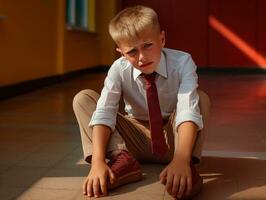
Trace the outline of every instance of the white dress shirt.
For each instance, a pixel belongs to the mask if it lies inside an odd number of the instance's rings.
[[[155,82],[157,87],[160,106],[163,118],[168,118],[175,109],[176,111],[176,117],[175,121],[177,126],[186,121],[192,121],[197,125],[199,130],[203,128],[202,116],[201,116],[199,108],[199,97],[197,91],[198,84],[197,81],[196,67],[189,53],[165,48],[162,51],[161,59],[156,69],[157,75]],[[102,124],[108,126],[113,130],[115,129],[116,121],[116,117],[118,110],[120,97],[122,96],[125,103],[125,110],[128,116],[131,117],[142,120],[149,120],[146,95],[145,83],[140,71],[132,66],[123,56],[114,62],[109,70],[95,111],[89,125],[92,126],[98,124]]]

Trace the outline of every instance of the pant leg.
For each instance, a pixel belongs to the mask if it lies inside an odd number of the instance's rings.
[[[114,150],[121,149],[129,150],[137,159],[144,161],[156,161],[156,158],[152,155],[150,145],[150,140],[149,123],[147,122],[142,124],[136,120],[130,118],[118,112],[117,118],[116,129],[110,136],[107,148],[107,152]],[[88,125],[91,119],[93,112],[95,111],[97,102],[99,98],[99,94],[92,90],[83,90],[74,97],[73,103],[73,107],[79,126],[81,136],[81,140],[83,149],[84,159],[89,162],[92,154],[92,127],[89,127]]]
[[[164,135],[167,143],[169,147],[169,149],[163,159],[159,159],[152,154],[151,149],[151,139],[149,127],[149,123],[140,120],[134,119],[121,115],[117,115],[117,129],[124,140],[128,149],[139,161],[146,162],[152,162],[167,163],[171,161],[173,157],[175,149],[176,144],[178,144],[178,136],[176,132],[175,123],[175,111],[170,116],[166,125],[164,125]],[[193,148],[192,155],[192,161],[197,164],[201,159],[202,147],[204,139],[204,133],[206,129],[208,116],[210,111],[210,101],[208,95],[204,92],[198,89],[199,97],[199,105],[203,119],[204,127],[198,134]]]
[[[170,144],[169,145],[169,141],[173,141],[173,139],[170,139],[171,135],[169,135],[169,131],[167,130],[168,126],[164,125],[164,136],[166,140],[166,142],[169,146],[169,150],[168,151],[164,157],[159,159],[159,158],[152,154],[151,145],[151,137],[149,125],[149,122],[135,119],[119,114],[118,113],[117,119],[117,123],[116,127],[118,131],[124,140],[128,150],[135,158],[141,162],[146,163],[144,162],[168,163],[171,159],[174,151],[173,150],[174,143]]]
[[[175,131],[175,112],[170,116],[168,122],[164,127],[164,135],[168,145],[169,145],[169,150],[163,159],[159,159],[152,154],[151,149],[151,139],[148,121],[146,122],[130,118],[119,113],[118,112],[117,119],[116,128],[115,132],[111,134],[108,146],[106,151],[110,151],[120,149],[127,149],[139,160],[143,162],[156,162],[165,163],[170,162],[173,156],[175,146],[178,142],[178,137],[173,137],[176,136]],[[99,94],[91,90],[83,90],[75,96],[73,103],[73,107],[77,118],[80,129],[82,143],[84,155],[85,160],[92,155],[92,128],[88,126],[88,124],[95,109]],[[204,126],[206,127],[206,123],[209,112],[210,106],[210,102],[207,94],[199,90],[200,104],[201,113],[203,117]],[[201,159],[201,154],[205,127],[198,135],[193,150],[193,157]]]
[[[83,90],[76,94],[73,100],[73,107],[75,115],[77,119],[80,131],[81,136],[81,140],[83,149],[84,159],[89,162],[92,154],[92,127],[89,127],[89,123],[91,119],[93,112],[95,111],[97,102],[99,98],[99,94],[92,90],[86,89],[88,90]],[[120,149],[126,149],[125,145],[123,140],[117,131],[115,131],[111,134],[107,148],[107,152],[110,151]]]

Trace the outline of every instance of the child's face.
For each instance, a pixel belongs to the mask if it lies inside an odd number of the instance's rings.
[[[160,61],[161,55],[161,51],[165,44],[165,35],[163,30],[160,34],[156,31],[148,29],[139,34],[139,37],[133,39],[121,41],[118,46],[117,51],[119,51],[135,68],[139,69],[142,73],[147,74],[154,72],[157,66]]]

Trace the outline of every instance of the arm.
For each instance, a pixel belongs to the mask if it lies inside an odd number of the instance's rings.
[[[162,172],[160,175],[160,182],[166,185],[166,189],[168,193],[175,197],[181,198],[186,191],[185,195],[189,195],[192,189],[192,176],[190,166],[192,151],[197,135],[197,131],[198,127],[192,122],[188,121],[183,123],[178,127],[178,131],[176,137],[178,137],[178,144],[175,150],[174,155],[172,160]]]
[[[93,134],[92,141],[93,147],[92,164],[95,162],[100,161],[105,162],[105,157],[106,147],[111,133],[111,129],[109,127],[102,125],[95,125],[93,128]]]
[[[116,117],[118,109],[120,97],[121,97],[121,82],[119,70],[119,65],[114,63],[111,67],[105,80],[103,89],[100,97],[97,103],[97,106],[90,123],[90,126],[93,126],[92,137],[92,147],[93,151],[92,156],[91,169],[87,177],[84,182],[83,187],[83,192],[85,195],[97,197],[107,194],[107,185],[106,181],[108,176],[112,184],[114,176],[111,170],[108,166],[105,161],[106,149],[111,133],[115,129]]]
[[[93,135],[92,139],[93,147],[93,152],[91,164],[91,169],[87,177],[84,182],[83,187],[83,191],[84,195],[99,197],[101,194],[105,195],[107,194],[106,179],[108,176],[110,180],[112,183],[114,179],[114,175],[110,168],[107,165],[105,161],[105,156],[106,148],[111,133],[111,129],[107,126],[103,125],[95,125],[93,128]]]
[[[175,137],[178,137],[178,143],[176,146],[175,152],[172,160],[166,168],[162,172],[160,175],[160,179],[163,184],[166,184],[166,188],[169,194],[170,194],[174,197],[181,197],[185,191],[187,196],[192,188],[192,177],[190,165],[193,147],[196,139],[198,130],[202,129],[202,120],[199,109],[199,97],[197,91],[198,86],[197,81],[196,67],[193,61],[189,55],[183,60],[182,67],[180,70],[180,82],[179,89],[177,97],[176,118],[176,127]]]
[[[197,135],[197,131],[198,127],[193,122],[187,121],[188,122],[184,122],[179,126],[178,131],[178,139],[179,143],[176,149],[173,160],[174,159],[179,158],[189,163],[190,163],[193,148]]]

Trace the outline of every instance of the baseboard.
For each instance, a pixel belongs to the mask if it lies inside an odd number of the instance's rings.
[[[63,75],[59,75],[32,80],[24,82],[6,86],[0,87],[0,100],[1,100],[13,97],[22,94],[36,90],[41,88],[55,84],[81,76],[88,73],[100,73],[107,72],[109,67],[110,66],[96,66],[98,67],[89,68],[67,73]],[[250,69],[244,68],[224,68],[204,67],[200,68],[200,66],[196,71],[200,74],[212,73],[213,74],[266,74],[266,70],[265,69],[249,68]]]
[[[197,70],[198,73],[201,74],[206,74],[210,73],[215,74],[264,74],[266,73],[266,69],[258,68],[242,68],[224,67],[198,67]]]
[[[62,82],[68,80],[81,76],[88,73],[98,73],[107,72],[109,66],[96,66],[98,67],[88,68],[84,69],[72,72],[71,72],[61,75],[52,76],[23,82],[11,85],[0,87],[0,100],[1,100],[13,97],[22,94],[29,92],[48,86]]]

